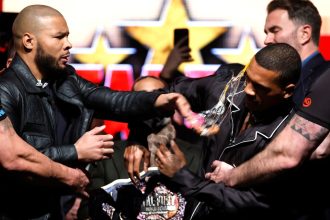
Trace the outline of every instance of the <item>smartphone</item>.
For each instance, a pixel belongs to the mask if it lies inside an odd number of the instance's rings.
[[[188,39],[184,41],[183,45],[185,46],[189,46],[189,30],[186,28],[180,28],[178,29],[174,29],[174,45],[176,45],[181,39],[185,38]]]

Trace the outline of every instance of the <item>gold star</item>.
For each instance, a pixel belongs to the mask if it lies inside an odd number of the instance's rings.
[[[217,49],[215,48],[211,51],[215,54],[220,58],[224,60],[229,63],[233,63],[238,62],[244,64],[244,65],[249,63],[251,59],[255,54],[258,50],[258,49],[255,42],[252,37],[248,34],[244,32],[239,43],[238,47],[233,49],[231,48],[222,49],[222,48]]]
[[[110,48],[108,41],[108,39],[102,33],[102,31],[97,31],[97,32],[94,37],[93,43],[91,48],[72,48],[71,52],[77,60],[83,63],[102,64],[105,69],[108,64],[115,64],[119,63],[123,60],[128,56],[135,53],[135,49],[129,48]]]
[[[150,61],[146,61],[146,64],[164,64],[168,55],[173,47],[173,32],[175,28],[189,28],[189,42],[191,50],[191,54],[194,60],[193,62],[189,62],[189,64],[202,64],[203,62],[199,51],[226,30],[226,28],[217,26],[210,27],[204,26],[189,26],[188,22],[188,18],[184,4],[181,0],[172,0],[167,3],[169,3],[168,10],[164,17],[164,21],[155,22],[158,24],[156,25],[150,26],[130,26],[126,27],[126,31],[134,38],[151,49],[151,57]],[[180,66],[180,70],[185,67]],[[140,25],[144,25],[142,21]]]

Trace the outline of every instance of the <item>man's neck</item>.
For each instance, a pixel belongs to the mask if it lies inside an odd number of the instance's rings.
[[[252,119],[254,120],[253,123],[258,123],[272,120],[280,115],[286,114],[292,109],[293,105],[292,101],[290,100],[286,100],[281,103],[274,106],[266,110],[265,110],[258,112],[251,112],[251,113],[253,117]]]
[[[300,54],[299,52],[302,62],[307,59],[315,53],[318,52],[318,48],[317,46],[313,44],[314,45],[308,45],[308,46],[306,45],[300,52]]]

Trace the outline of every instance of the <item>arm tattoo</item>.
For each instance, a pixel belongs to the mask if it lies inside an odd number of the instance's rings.
[[[309,141],[317,141],[325,135],[328,130],[327,129],[320,126],[317,127],[319,128],[315,128],[315,124],[302,118],[296,117],[291,126],[291,129],[298,133],[308,140]]]

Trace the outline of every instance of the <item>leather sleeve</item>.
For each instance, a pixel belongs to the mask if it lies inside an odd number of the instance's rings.
[[[162,114],[154,108],[154,104],[156,100],[160,94],[165,93],[160,91],[154,92],[143,92],[121,91],[115,91],[103,86],[98,86],[87,81],[75,74],[72,74],[69,78],[69,80],[73,80],[74,84],[77,86],[77,89],[82,96],[84,101],[84,105],[87,107],[95,110],[96,117],[101,118],[113,120],[127,121],[132,120],[139,118],[140,120],[149,118]]]

